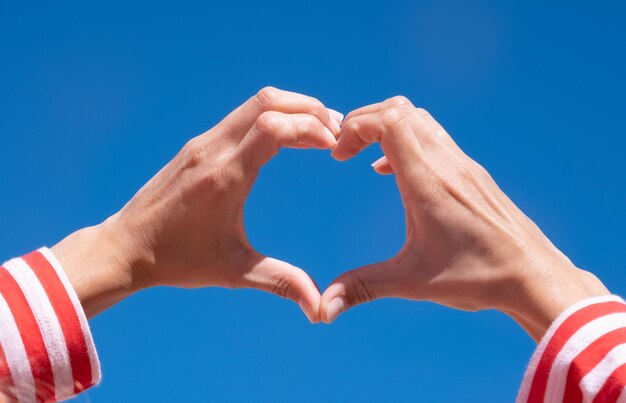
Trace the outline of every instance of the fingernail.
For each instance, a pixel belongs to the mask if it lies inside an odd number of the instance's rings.
[[[327,108],[330,118],[333,131],[337,134],[341,131],[340,124],[342,122],[343,118],[343,114],[340,113],[331,109]]]
[[[337,317],[341,313],[346,310],[347,306],[345,299],[342,297],[336,297],[327,305],[327,319],[329,323],[333,322]]]
[[[310,323],[314,324],[315,322],[313,321],[311,316],[312,314],[311,308],[308,303],[304,300],[300,300],[299,299],[298,304],[305,315],[310,322]]]
[[[386,157],[382,157],[380,158],[371,164],[372,167],[375,168],[379,167],[383,162],[383,159]]]
[[[343,121],[344,117],[345,116],[341,113],[337,111],[330,108],[327,108],[328,112],[329,111],[331,118],[339,123],[340,123]]]

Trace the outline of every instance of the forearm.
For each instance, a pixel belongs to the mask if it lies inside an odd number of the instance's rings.
[[[499,310],[511,316],[537,343],[556,318],[568,308],[578,302],[591,297],[610,295],[609,291],[597,277],[591,273],[577,268],[570,263],[563,263],[559,262],[550,267],[543,267],[539,270],[530,269],[528,275],[518,281],[516,294]]]
[[[137,274],[138,261],[132,247],[133,240],[122,231],[117,230],[114,217],[98,225],[81,229],[71,234],[50,249],[61,264],[78,296],[88,318],[92,317],[137,291],[147,286]]]

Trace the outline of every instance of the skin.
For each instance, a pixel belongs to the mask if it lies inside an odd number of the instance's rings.
[[[610,293],[593,274],[576,268],[568,258],[554,246],[535,224],[502,192],[484,168],[467,156],[428,112],[414,106],[405,97],[396,97],[350,112],[343,123],[339,139],[331,155],[341,161],[351,158],[370,144],[379,142],[385,155],[371,166],[380,174],[394,174],[405,207],[406,227],[406,243],[392,259],[347,272],[336,278],[323,294],[320,309],[322,320],[328,324],[350,307],[379,298],[390,297],[430,301],[458,309],[471,311],[497,309],[513,317],[535,340],[539,340],[556,317],[569,306],[588,297],[605,295]]]
[[[354,305],[386,297],[426,300],[463,310],[497,309],[511,316],[537,341],[565,308],[587,297],[610,293],[595,276],[574,266],[506,196],[482,167],[465,155],[431,115],[401,96],[351,112],[339,127],[343,117],[313,98],[268,87],[262,90],[209,131],[193,139],[117,213],[99,225],[76,231],[51,249],[62,264],[89,318],[142,288],[162,285],[191,288],[212,286],[261,289],[295,301],[313,324],[321,320],[328,323]],[[301,269],[258,253],[248,242],[243,222],[243,206],[260,169],[283,147],[330,149],[337,160],[347,160],[373,142],[380,142],[385,156],[372,165],[379,174],[395,174],[406,212],[406,244],[392,259],[343,273],[321,295],[313,280]]]
[[[162,285],[189,288],[216,286],[232,288],[256,288],[296,301],[311,322],[319,322],[320,292],[313,280],[302,270],[287,263],[262,255],[251,246],[247,238],[243,221],[244,204],[261,167],[277,154],[281,147],[331,149],[335,144],[342,115],[325,108],[321,102],[313,98],[269,87],[263,89],[210,130],[194,138],[117,213],[99,225],[79,230],[51,248],[63,266],[88,316],[92,317],[127,296],[144,288]]]

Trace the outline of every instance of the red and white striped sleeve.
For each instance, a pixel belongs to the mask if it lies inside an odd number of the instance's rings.
[[[42,248],[23,257],[10,260],[0,267],[0,394],[12,401],[26,402],[55,401],[67,399],[99,382],[100,378],[100,366],[86,317],[77,296],[60,264],[48,248]]]
[[[565,402],[569,403],[584,402],[626,402],[626,303],[618,296],[605,296],[591,298],[581,301],[564,311],[550,327],[538,346],[527,369],[516,402]]]

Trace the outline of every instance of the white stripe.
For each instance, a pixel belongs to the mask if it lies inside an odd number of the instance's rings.
[[[587,323],[571,336],[558,354],[550,370],[547,382],[545,399],[548,401],[560,401],[563,397],[566,384],[567,373],[572,362],[579,353],[600,337],[607,333],[617,329],[626,327],[626,313],[613,313],[615,314],[606,315]]]
[[[546,393],[545,397],[546,401],[562,401],[566,384],[567,374],[571,363],[578,354],[596,340],[607,333],[616,329],[626,327],[626,313],[615,313],[603,316],[589,322],[583,326],[571,336],[558,354],[548,376]]]
[[[612,301],[620,302],[624,303],[624,300],[615,295],[609,295],[605,296],[588,298],[578,302],[565,310],[557,318],[550,326],[541,340],[533,355],[525,373],[516,401],[519,403],[527,401],[530,390],[537,366],[549,342],[554,334],[564,321],[577,311],[594,304]]]
[[[4,266],[15,279],[26,298],[41,332],[51,365],[55,386],[55,395],[57,399],[74,395],[73,390],[73,380],[70,360],[64,336],[58,318],[44,289],[38,278],[27,263],[21,257],[6,262]]]
[[[99,359],[95,347],[86,316],[76,293],[60,263],[49,249],[44,247],[38,250],[49,262],[53,267],[57,273],[73,305],[78,317],[85,340],[89,356],[92,375],[92,383],[95,384],[99,383],[101,376]],[[82,385],[85,387],[88,385]]]
[[[34,381],[30,365],[24,345],[16,323],[12,313],[4,298],[0,294],[0,322],[2,326],[0,330],[0,344],[2,345],[12,376],[18,401],[23,402],[35,402],[35,390]]]
[[[618,367],[626,363],[626,344],[622,344],[613,349],[602,361],[581,380],[581,388],[585,394],[585,400],[592,400],[596,395],[607,379]]]

